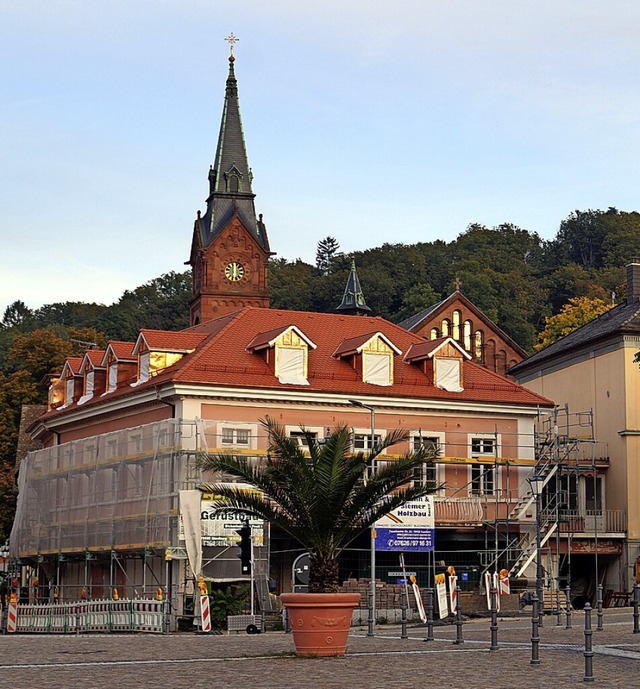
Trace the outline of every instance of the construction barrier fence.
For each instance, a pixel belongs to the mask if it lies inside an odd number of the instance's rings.
[[[66,603],[44,604],[17,604],[15,629],[15,633],[54,633],[127,632],[164,633],[166,628],[165,623],[165,601],[139,599],[131,600],[115,600],[104,599]]]

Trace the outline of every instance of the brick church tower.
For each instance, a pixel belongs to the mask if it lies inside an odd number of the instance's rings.
[[[190,304],[190,325],[195,325],[241,309],[246,306],[269,307],[269,294],[267,284],[267,270],[270,251],[266,229],[261,216],[256,217],[252,187],[252,174],[248,162],[239,108],[237,82],[234,71],[233,43],[236,39],[231,35],[231,51],[223,112],[214,165],[209,170],[209,193],[206,212],[202,215],[198,212],[194,227],[190,258],[187,263],[192,266],[193,294]]]

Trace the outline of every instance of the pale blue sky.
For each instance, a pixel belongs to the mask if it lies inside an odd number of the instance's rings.
[[[232,31],[240,39],[235,49],[241,108],[258,212],[264,215],[273,249],[282,257],[313,262],[317,241],[333,234],[347,253],[391,242],[451,241],[474,221],[489,226],[509,221],[549,239],[573,209],[617,207],[626,211],[639,210],[640,120],[640,3],[635,0],[394,0],[323,0],[322,4],[288,0],[112,0],[94,3],[87,0],[0,0],[0,229],[2,233],[0,312],[17,298],[34,308],[56,301],[94,301],[110,304],[123,292],[171,270],[184,271],[196,211],[205,207],[207,176],[217,140],[228,63],[225,37]]]

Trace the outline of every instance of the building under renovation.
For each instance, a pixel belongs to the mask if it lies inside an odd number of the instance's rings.
[[[585,595],[589,596],[595,580],[571,553],[589,554],[594,538],[616,552],[624,533],[624,515],[604,524],[590,521],[599,496],[587,477],[601,477],[607,470],[607,453],[598,454],[589,423],[578,432],[567,409],[563,423],[551,400],[491,370],[481,355],[470,354],[463,340],[472,332],[478,349],[491,338],[486,321],[430,332],[429,339],[370,314],[353,267],[338,314],[324,314],[268,309],[267,265],[270,252],[265,223],[255,212],[252,180],[242,131],[233,56],[229,60],[223,115],[214,163],[210,169],[206,212],[196,214],[190,258],[194,278],[188,330],[176,332],[141,329],[135,342],[110,342],[104,351],[90,350],[82,357],[69,358],[51,385],[48,409],[30,424],[29,433],[43,448],[30,452],[20,464],[18,507],[11,539],[11,556],[21,564],[22,597],[27,600],[146,598],[158,594],[170,602],[173,620],[191,615],[196,582],[201,575],[213,588],[252,581],[251,594],[262,607],[268,605],[270,591],[288,591],[294,584],[293,562],[302,554],[297,544],[247,515],[214,511],[210,497],[199,490],[203,480],[196,461],[203,453],[224,451],[264,460],[268,444],[261,420],[272,417],[303,444],[301,426],[321,439],[335,424],[350,426],[355,449],[365,449],[392,429],[405,428],[409,439],[396,452],[427,445],[437,450],[437,459],[426,464],[414,480],[426,482],[434,489],[435,552],[407,554],[407,564],[423,586],[431,583],[436,568],[454,564],[464,589],[481,587],[482,572],[507,567],[515,578],[532,581],[538,556],[544,559],[544,587],[557,589],[562,578],[576,584],[586,571]],[[341,566],[344,579],[379,579],[382,585],[397,581],[398,555],[381,552],[371,572],[368,533],[346,553]],[[237,531],[249,522],[253,557],[251,577],[242,574]],[[530,481],[533,475],[545,482],[539,508],[535,510]]]

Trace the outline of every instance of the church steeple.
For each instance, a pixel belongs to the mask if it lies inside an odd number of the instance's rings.
[[[209,195],[207,199],[207,210],[202,219],[201,226],[202,239],[205,246],[214,239],[234,211],[238,213],[243,223],[253,234],[267,252],[269,248],[266,229],[256,216],[252,186],[253,173],[249,165],[240,112],[237,81],[234,69],[235,58],[232,51],[229,60],[229,70],[226,84],[225,97],[214,163],[209,169]]]
[[[364,315],[368,314],[372,311],[366,304],[364,296],[358,277],[356,269],[355,260],[352,260],[351,267],[341,304],[335,310],[352,315]]]
[[[268,259],[271,254],[266,229],[261,216],[256,216],[252,186],[253,176],[249,165],[240,113],[233,46],[238,39],[232,34],[226,40],[230,43],[229,68],[226,82],[224,104],[214,162],[208,173],[209,191],[205,213],[196,217],[190,260],[193,272],[193,296],[190,306],[190,319],[192,325],[239,309],[248,305],[268,307],[267,272]]]

